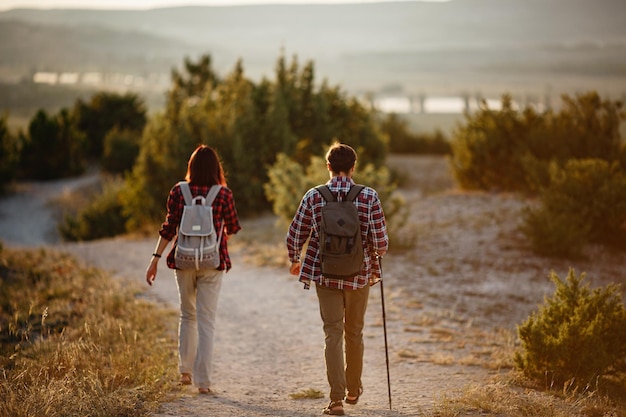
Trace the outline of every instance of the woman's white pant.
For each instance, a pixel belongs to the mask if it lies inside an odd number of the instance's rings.
[[[179,372],[192,374],[193,384],[200,388],[210,388],[211,382],[210,377],[212,369],[212,359],[214,347],[214,336],[217,307],[220,289],[224,272],[210,269],[201,271],[189,270],[175,270],[179,294],[180,308],[179,335]]]

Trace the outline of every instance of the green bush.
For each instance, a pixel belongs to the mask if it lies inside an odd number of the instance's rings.
[[[535,112],[531,108],[522,114],[513,108],[513,103],[510,96],[504,96],[502,100],[502,110],[490,110],[484,102],[479,111],[473,114],[466,113],[466,124],[456,129],[452,143],[452,155],[451,160],[453,171],[458,182],[464,189],[507,190],[515,191],[526,189],[526,177],[521,159],[527,152],[525,142],[529,130],[533,125],[533,121],[537,119]]]
[[[329,175],[325,161],[322,157],[312,156],[309,163],[305,169],[298,163],[284,154],[279,154],[276,163],[269,168],[268,172],[269,180],[264,187],[267,198],[273,204],[273,212],[285,223],[290,222],[295,214],[302,198],[306,191],[329,180]],[[405,202],[400,195],[394,193],[396,186],[392,183],[389,170],[385,167],[377,168],[371,163],[364,166],[359,165],[354,175],[354,181],[376,189],[384,209],[390,239],[396,248],[414,246],[416,237],[415,232],[406,227],[407,209]]]
[[[582,160],[571,160],[562,168],[552,165],[550,185],[541,191],[541,205],[526,212],[522,229],[531,240],[533,248],[537,253],[550,256],[579,256],[585,243],[590,242],[618,245],[626,242],[626,231],[623,227],[626,223],[626,175],[617,162],[610,164],[602,159],[586,159]]]
[[[292,219],[298,207],[304,192],[312,187],[325,182],[328,180],[328,174],[320,171],[322,170],[314,170],[312,165],[316,162],[324,166],[322,158],[318,157],[312,158],[309,168],[317,172],[307,174],[304,167],[297,162],[291,159],[286,154],[282,153],[277,155],[276,162],[269,168],[268,173],[269,180],[264,186],[264,190],[268,200],[272,203],[273,212],[283,221],[288,222]]]
[[[122,94],[109,92],[100,92],[93,95],[87,103],[78,98],[71,112],[76,126],[86,136],[85,151],[88,156],[97,159],[101,158],[105,149],[105,138],[110,131],[116,128],[121,131],[132,131],[140,133],[146,124],[146,109],[142,99],[133,93]]]
[[[15,179],[16,172],[19,162],[19,146],[16,138],[10,133],[5,115],[0,118],[0,195],[2,195],[6,185]]]
[[[501,110],[490,110],[485,102],[478,112],[466,114],[466,122],[457,128],[453,138],[451,163],[456,179],[463,188],[474,189],[534,192],[546,186],[549,179],[549,166],[554,163],[562,166],[571,159],[596,158],[611,162],[618,161],[626,169],[626,147],[621,139],[619,129],[621,122],[626,120],[626,114],[620,101],[601,100],[597,93],[591,92],[574,97],[564,96],[562,109],[557,113],[550,111],[539,113],[531,108],[520,111],[516,110],[510,96],[503,96]]]
[[[275,80],[264,79],[257,84],[245,77],[241,61],[224,79],[218,78],[211,67],[211,59],[206,55],[197,63],[185,61],[185,72],[174,71],[172,88],[169,93],[166,112],[149,120],[142,138],[140,153],[123,192],[124,210],[130,219],[129,228],[163,220],[165,197],[174,183],[184,177],[188,158],[196,146],[201,143],[215,147],[221,158],[227,175],[228,185],[234,192],[238,211],[242,216],[270,210],[271,206],[262,189],[268,180],[267,168],[276,162],[277,155],[283,153],[304,166],[312,155],[319,155],[337,138],[352,145],[359,153],[359,163],[381,166],[387,154],[387,144],[377,128],[372,114],[354,98],[348,97],[338,88],[331,88],[324,81],[318,88],[314,81],[314,65],[310,62],[301,69],[295,58],[289,67],[283,57],[277,60]]]
[[[522,226],[522,230],[529,239],[534,252],[539,255],[558,258],[578,258],[582,256],[584,246],[588,242],[587,238],[590,228],[589,224],[582,223],[580,218],[572,213],[561,211],[553,212],[542,208],[534,210],[527,210],[524,214],[524,223]]]
[[[124,184],[121,180],[112,179],[106,182],[103,187],[102,193],[94,198],[83,210],[79,211],[77,215],[66,214],[64,220],[59,227],[59,230],[63,239],[71,241],[76,241],[91,240],[119,235],[126,231],[126,224],[127,218],[124,214],[120,194]]]
[[[437,155],[447,155],[451,154],[451,146],[449,140],[441,130],[437,129],[432,133],[420,133],[414,134],[414,141],[407,151],[407,153]]]
[[[104,139],[104,148],[102,158],[102,166],[105,171],[115,174],[117,173],[121,174],[131,170],[139,153],[141,135],[139,132],[130,130],[121,130],[116,127],[107,133]]]
[[[575,271],[570,270],[566,282],[562,281],[555,272],[551,272],[550,277],[556,287],[555,295],[546,298],[544,304],[522,324],[518,326],[518,334],[521,341],[521,348],[515,355],[515,362],[525,375],[537,381],[545,383],[550,387],[561,388],[564,384],[582,388],[591,385],[595,388],[599,378],[609,375],[616,375],[623,379],[626,367],[626,310],[623,304],[619,286],[612,284],[606,287],[591,290],[588,284],[583,284],[585,275],[576,276]]]
[[[21,176],[31,179],[47,180],[77,175],[83,173],[85,168],[83,149],[84,135],[76,129],[70,113],[64,108],[55,116],[48,116],[46,112],[41,110],[33,117],[28,128],[28,135],[21,138],[22,142],[20,161]]]
[[[451,147],[448,138],[438,129],[431,134],[422,133],[422,134],[411,132],[408,126],[408,122],[392,112],[386,116],[380,123],[380,129],[389,139],[389,150],[391,153],[408,154],[417,154],[446,155],[451,153]]]

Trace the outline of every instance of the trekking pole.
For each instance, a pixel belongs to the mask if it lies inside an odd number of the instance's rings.
[[[388,389],[389,409],[392,410],[391,390],[390,381],[389,363],[388,344],[387,338],[386,317],[386,313],[385,309],[383,280],[382,263],[382,257],[379,255],[377,255],[377,259],[379,264],[380,272],[381,303],[382,307],[382,312],[384,335],[385,351],[386,361],[387,381]]]

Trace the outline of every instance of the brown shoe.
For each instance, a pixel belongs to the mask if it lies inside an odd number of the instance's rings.
[[[331,401],[327,407],[323,410],[323,414],[328,415],[338,415],[340,416],[345,415],[342,401]]]
[[[180,379],[181,386],[182,385],[191,385],[192,383],[191,374],[187,373],[182,373]]]
[[[349,392],[347,397],[346,395],[346,397],[345,402],[348,404],[355,405],[358,403],[359,399],[363,392],[363,388],[361,387],[360,387],[357,394],[355,395],[351,395]]]
[[[200,394],[207,395],[212,393],[212,391],[208,388],[198,388],[198,393]]]

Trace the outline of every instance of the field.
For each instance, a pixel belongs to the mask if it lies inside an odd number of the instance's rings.
[[[445,158],[392,155],[387,162],[403,180],[400,190],[410,211],[409,222],[400,232],[413,247],[393,247],[383,260],[393,411],[388,411],[380,293],[374,286],[366,319],[366,344],[363,399],[356,408],[347,411],[366,417],[416,416],[425,417],[509,417],[548,416],[555,417],[625,415],[625,406],[607,400],[601,395],[558,388],[558,393],[548,394],[546,385],[528,384],[513,368],[512,356],[516,348],[516,326],[526,319],[555,289],[547,276],[552,269],[563,279],[571,268],[586,273],[591,286],[626,283],[624,254],[590,246],[583,260],[555,260],[534,256],[519,229],[521,211],[531,202],[517,195],[461,191],[455,187]],[[326,400],[310,393],[327,392],[323,363],[323,339],[314,292],[303,291],[288,273],[283,238],[286,229],[270,214],[243,221],[244,230],[229,242],[235,266],[225,277],[220,305],[216,351],[215,397],[203,399],[189,390],[171,391],[178,398],[162,397],[165,402],[153,416],[177,415],[226,417],[231,416],[318,416]],[[153,236],[127,236],[90,242],[49,244],[45,245],[71,254],[82,262],[106,270],[122,282],[143,285],[143,275],[156,239],[156,230]],[[141,295],[168,310],[176,308],[177,294],[172,272],[161,266],[157,283]],[[46,196],[45,186],[60,188],[60,183],[21,188],[22,192]],[[50,208],[42,198],[40,206],[34,205],[28,209],[44,220]],[[174,330],[177,319],[171,315],[164,327]],[[50,402],[66,400],[60,396],[49,396]],[[14,231],[23,225],[3,223]],[[140,357],[150,359],[149,346]],[[171,378],[176,369],[163,370]],[[143,359],[132,364],[142,367]],[[75,381],[69,377],[63,384]],[[159,381],[167,385],[174,381]]]

